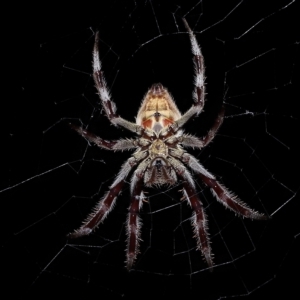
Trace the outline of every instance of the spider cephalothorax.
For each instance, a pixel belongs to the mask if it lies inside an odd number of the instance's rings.
[[[130,189],[131,193],[131,202],[127,222],[127,268],[131,269],[139,252],[140,228],[139,214],[144,198],[143,186],[150,186],[173,185],[180,180],[183,186],[183,194],[193,211],[192,224],[197,242],[197,247],[202,253],[209,267],[213,266],[212,256],[207,227],[206,216],[201,202],[198,197],[193,179],[188,168],[192,170],[211,190],[216,199],[225,206],[241,216],[253,219],[266,219],[266,216],[251,209],[216,180],[214,176],[201,165],[196,158],[186,152],[184,147],[191,147],[200,149],[206,146],[214,137],[224,118],[224,109],[222,108],[214,124],[206,136],[201,139],[191,135],[183,133],[182,128],[188,120],[198,115],[203,110],[205,93],[204,76],[204,60],[194,34],[185,20],[183,20],[190,37],[195,68],[195,86],[193,96],[194,103],[188,111],[182,116],[168,90],[159,83],[153,85],[146,94],[136,117],[136,123],[129,122],[116,114],[116,105],[111,99],[102,71],[98,45],[100,36],[96,33],[93,55],[93,75],[102,105],[110,122],[117,126],[121,126],[137,134],[137,139],[123,139],[115,141],[104,140],[81,127],[71,125],[72,128],[89,141],[104,149],[116,151],[121,150],[135,150],[131,157],[124,163],[118,175],[109,190],[99,202],[80,228],[71,233],[68,237],[75,238],[90,234],[106,217],[113,207],[117,197],[121,191],[125,181],[131,170],[135,169],[132,176]]]

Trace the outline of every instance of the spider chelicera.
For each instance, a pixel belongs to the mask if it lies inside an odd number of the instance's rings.
[[[181,180],[183,187],[182,191],[185,199],[193,210],[192,224],[197,244],[197,249],[201,251],[204,258],[212,271],[213,261],[208,232],[207,219],[204,209],[196,191],[195,184],[190,172],[186,167],[192,170],[204,184],[208,186],[213,194],[219,202],[240,216],[252,219],[268,219],[266,215],[257,212],[250,208],[216,180],[214,176],[203,167],[196,158],[185,151],[184,147],[191,147],[200,149],[208,145],[214,137],[224,118],[224,107],[220,111],[214,124],[205,137],[200,138],[184,133],[182,128],[188,120],[199,115],[204,106],[205,98],[204,71],[204,60],[195,36],[185,19],[182,19],[189,35],[194,62],[195,70],[195,78],[193,96],[194,103],[188,111],[182,115],[178,109],[168,90],[159,83],[153,84],[144,97],[136,118],[136,123],[129,122],[116,114],[116,105],[111,99],[102,70],[98,47],[100,34],[96,33],[93,54],[93,77],[102,105],[109,120],[114,126],[121,126],[137,134],[137,139],[122,139],[115,141],[104,140],[83,128],[72,124],[69,125],[87,140],[104,149],[116,151],[135,150],[131,157],[123,164],[119,173],[107,192],[83,223],[80,228],[69,234],[69,238],[76,238],[90,234],[107,216],[112,209],[129,173],[134,169],[130,184],[131,200],[127,221],[127,257],[126,261],[127,269],[131,269],[139,252],[139,247],[141,223],[139,217],[139,212],[145,199],[143,187],[173,185]]]

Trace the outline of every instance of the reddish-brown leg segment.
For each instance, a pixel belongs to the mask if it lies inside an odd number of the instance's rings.
[[[209,235],[207,231],[207,220],[206,215],[204,211],[202,203],[197,196],[195,188],[190,185],[187,181],[183,181],[184,191],[184,195],[187,199],[189,203],[194,211],[192,219],[192,225],[194,229],[194,233],[197,241],[197,247],[201,252],[212,272],[213,258],[210,245]]]
[[[184,196],[187,201],[193,210],[192,224],[194,231],[195,237],[197,241],[197,249],[201,251],[209,267],[213,267],[213,261],[208,232],[207,229],[207,222],[205,213],[203,207],[202,203],[197,196],[194,182],[189,172],[180,161],[171,157],[167,158],[176,172],[183,181],[183,190]]]
[[[265,220],[269,218],[269,217],[250,208],[236,196],[225,188],[224,186],[219,183],[214,179],[208,177],[202,174],[198,174],[201,179],[206,185],[210,187],[217,200],[221,203],[226,207],[230,209],[234,212],[241,216],[248,218],[260,220]]]
[[[226,187],[217,182],[214,176],[210,173],[199,163],[195,157],[185,152],[179,157],[177,156],[180,160],[190,167],[191,169],[197,173],[199,177],[206,185],[210,187],[213,194],[219,202],[223,204],[225,207],[230,209],[236,213],[247,218],[264,220],[269,218],[265,214],[259,213],[254,210],[250,208],[235,195],[233,193],[226,189]],[[173,151],[172,155],[176,157],[176,153],[177,152]]]
[[[131,203],[129,208],[129,212],[127,222],[127,260],[126,262],[127,268],[129,271],[132,267],[136,259],[139,252],[140,230],[141,226],[141,222],[139,216],[139,212],[141,208],[144,196],[142,189],[143,178],[140,176],[139,180],[135,181],[135,185],[133,188],[131,198]]]
[[[223,107],[222,107],[212,127],[207,134],[202,140],[203,140],[203,147],[207,146],[213,139],[215,136],[219,128],[223,122],[225,112],[225,108]]]
[[[104,148],[108,150],[113,150],[113,148],[116,143],[116,141],[110,141],[104,140],[92,133],[82,127],[78,126],[75,125],[70,123],[69,126],[79,134],[87,140],[97,145],[102,148]]]
[[[209,131],[208,131],[207,135],[202,138],[199,138],[195,136],[188,134],[183,134],[179,136],[172,136],[172,135],[165,141],[168,146],[172,148],[174,144],[178,143],[185,147],[189,147],[202,149],[202,148],[206,146],[212,141],[216,134],[223,121],[224,117],[225,110],[224,107],[222,107],[213,125]]]
[[[125,180],[129,173],[132,169],[138,162],[135,158],[131,157],[124,163],[118,175],[105,196],[99,202],[96,206],[93,211],[83,223],[81,227],[72,233],[68,235],[71,238],[75,238],[89,234],[103,221],[114,206],[117,197],[121,191]]]
[[[93,213],[90,214],[87,219],[81,227],[68,235],[69,238],[76,238],[90,234],[106,217],[108,214],[112,209],[115,203],[115,201],[121,190],[124,184],[124,180],[119,181],[116,185],[111,187],[109,191],[97,205],[94,209]]]
[[[134,140],[130,139],[122,139],[115,141],[111,141],[105,140],[90,132],[82,127],[78,126],[75,125],[70,123],[69,126],[88,141],[93,143],[97,145],[98,147],[103,148],[107,150],[115,150],[113,151],[122,150],[120,151],[126,150],[135,149],[137,146]]]

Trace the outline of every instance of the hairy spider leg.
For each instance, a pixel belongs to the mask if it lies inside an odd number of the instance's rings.
[[[179,144],[184,147],[188,147],[201,149],[202,148],[208,145],[214,138],[217,132],[223,121],[224,117],[224,111],[225,113],[224,107],[222,107],[216,119],[215,120],[213,125],[206,135],[200,139],[199,137],[194,136],[190,134],[186,134],[179,131],[176,134],[166,138],[165,143],[171,148],[175,148],[176,150],[176,145]],[[164,138],[162,134],[161,138]]]
[[[250,208],[235,195],[233,193],[226,189],[226,187],[217,182],[214,176],[207,171],[197,160],[195,157],[187,153],[183,153],[179,159],[190,167],[194,171],[198,174],[199,178],[208,186],[210,187],[213,194],[219,202],[223,204],[225,207],[230,209],[239,215],[248,218],[262,220],[268,219],[267,216],[254,210]],[[174,152],[171,152],[171,155],[174,154]],[[178,155],[175,156],[178,157]]]
[[[238,198],[238,196],[226,189],[226,187],[221,184],[214,179],[210,178],[203,174],[199,173],[197,174],[203,182],[209,187],[210,187],[213,194],[219,202],[237,214],[244,217],[252,219],[263,220],[270,219],[267,215],[260,213],[252,209]]]
[[[124,184],[124,180],[122,180],[116,184],[111,186],[110,189],[103,198],[95,207],[92,212],[84,222],[80,228],[69,234],[68,235],[69,238],[77,238],[83,236],[88,235],[96,228],[97,228],[100,223],[106,218],[109,213],[113,208],[115,204],[116,199],[120,192]]]
[[[167,158],[175,170],[179,177],[183,179],[183,192],[184,196],[191,207],[194,211],[192,218],[192,225],[194,229],[194,232],[197,243],[197,249],[200,250],[207,263],[209,267],[213,267],[213,261],[210,244],[209,237],[207,230],[207,225],[206,216],[203,207],[202,202],[198,199],[194,182],[190,173],[184,166],[183,164],[176,159],[171,156]]]
[[[112,150],[116,151],[120,150],[121,151],[125,150],[129,150],[137,148],[136,141],[132,139],[120,139],[116,141],[111,141],[105,140],[96,135],[92,133],[80,126],[76,126],[76,125],[70,123],[69,126],[88,141],[93,143],[97,145],[99,147],[108,150]]]
[[[194,236],[197,242],[197,248],[202,254],[209,267],[213,267],[213,259],[210,244],[209,235],[207,231],[207,221],[205,213],[203,207],[202,203],[197,196],[195,185],[190,173],[184,166],[182,163],[172,157],[168,157],[168,159],[172,165],[178,175],[183,181],[183,191],[184,197],[193,210],[194,212],[192,218],[191,218],[194,231]]]
[[[106,218],[109,213],[113,208],[115,204],[117,196],[119,195],[124,184],[126,178],[131,170],[137,163],[134,157],[130,157],[123,165],[114,183],[110,186],[109,190],[105,195],[99,202],[95,207],[92,212],[83,223],[80,228],[69,234],[68,237],[73,238],[77,238],[83,236],[88,235]]]
[[[202,253],[205,260],[210,268],[210,271],[212,271],[213,264],[213,255],[211,249],[207,223],[207,218],[205,212],[203,208],[203,204],[197,196],[196,189],[187,182],[189,181],[183,181],[183,193],[185,198],[188,202],[193,210],[194,210],[192,218],[192,224],[194,231],[195,237],[197,241],[197,249]]]
[[[142,190],[143,182],[143,177],[139,177],[138,181],[132,181],[131,186],[132,186],[131,203],[129,208],[129,212],[127,220],[127,255],[126,266],[129,271],[135,262],[136,258],[139,253],[139,244],[141,232],[141,222],[139,216],[139,212],[142,206],[143,202],[145,198],[144,194]]]
[[[193,97],[194,103],[190,109],[185,113],[177,120],[173,124],[166,128],[163,134],[167,136],[172,134],[178,131],[187,121],[196,116],[200,114],[204,106],[205,98],[205,82],[204,84],[205,76],[205,72],[204,59],[200,47],[197,42],[196,38],[193,32],[184,18],[183,20],[184,24],[188,32],[191,44],[192,53],[194,57],[194,65],[195,73]]]
[[[102,66],[99,53],[99,32],[96,32],[95,36],[95,40],[93,52],[93,76],[94,80],[102,105],[109,120],[113,125],[117,126],[121,126],[127,129],[140,135],[144,132],[142,126],[136,124],[128,121],[117,115],[116,110],[117,112],[116,104],[111,99],[110,93],[107,87],[106,81],[102,70]]]
[[[209,131],[208,132],[206,136],[202,138],[203,143],[203,147],[207,146],[214,138],[219,128],[222,124],[224,119],[225,111],[225,107],[224,109],[223,105],[219,113],[218,114],[216,119],[213,125]]]

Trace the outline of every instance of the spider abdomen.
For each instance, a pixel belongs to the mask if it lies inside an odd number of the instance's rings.
[[[158,133],[162,129],[173,123],[182,116],[178,109],[175,103],[167,89],[163,87],[160,83],[156,84],[153,84],[145,96],[143,100],[136,119],[136,123],[141,126],[152,130]]]

